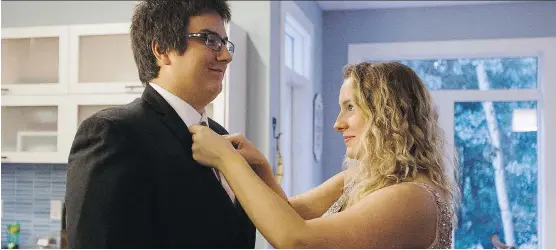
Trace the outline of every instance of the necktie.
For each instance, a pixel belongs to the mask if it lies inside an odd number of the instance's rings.
[[[220,176],[216,168],[211,168],[213,171],[218,181],[221,182]],[[206,126],[208,127],[207,123],[204,121],[202,121],[198,124],[202,126]]]
[[[212,168],[213,171],[217,179],[221,184],[230,198],[235,204],[235,195],[227,182],[225,178],[216,168]],[[209,127],[205,121],[202,121],[198,124],[200,125]]]

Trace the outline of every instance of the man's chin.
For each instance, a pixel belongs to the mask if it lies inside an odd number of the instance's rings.
[[[204,94],[205,93],[206,93],[207,99],[210,100],[209,103],[214,101],[219,94],[221,93],[222,89],[222,85],[220,84],[221,85],[216,85],[206,86]]]

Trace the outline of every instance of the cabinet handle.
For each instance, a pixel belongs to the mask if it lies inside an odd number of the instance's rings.
[[[1,92],[4,93],[9,91],[9,89],[7,88],[1,88]]]
[[[3,160],[9,158],[6,156],[1,156],[2,161]]]
[[[142,88],[142,85],[129,85],[125,86],[126,90],[127,88],[129,92],[134,92],[132,91],[136,88]]]

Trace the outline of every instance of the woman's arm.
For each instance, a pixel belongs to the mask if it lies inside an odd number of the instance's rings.
[[[429,246],[435,238],[436,232],[437,208],[434,198],[424,189],[417,185],[407,184],[400,184],[387,187],[374,192],[365,197],[356,204],[339,213],[329,216],[305,221],[290,205],[259,178],[251,168],[245,158],[236,151],[230,142],[207,127],[198,125],[194,125],[189,128],[193,136],[192,154],[194,159],[203,165],[216,167],[223,173],[247,215],[267,240],[276,248],[424,248]]]
[[[342,212],[327,217],[310,220],[305,220],[286,202],[260,179],[241,156],[237,154],[225,156],[222,161],[218,163],[218,167],[225,176],[244,209],[260,232],[275,248],[403,248],[407,247],[416,248],[425,248],[434,241],[436,226],[436,204],[426,191],[419,187],[409,184],[401,184],[382,189],[369,195],[353,206]]]
[[[277,194],[290,204],[301,217],[306,220],[313,219],[322,216],[335,201],[339,198],[343,191],[344,181],[344,172],[339,173],[320,185],[310,190],[296,196],[288,198],[284,191],[275,179],[269,164],[265,166],[252,166],[253,170],[265,184],[271,188]]]
[[[340,173],[318,186],[304,193],[298,195],[289,199],[283,190],[276,180],[271,167],[268,161],[264,156],[250,141],[240,134],[233,134],[224,136],[237,148],[237,152],[243,156],[262,181],[284,200],[288,202],[301,217],[305,219],[312,219],[321,216],[339,197],[343,191],[345,171]]]
[[[340,172],[320,185],[308,191],[293,197],[289,198],[289,203],[303,219],[308,220],[320,217],[325,213],[340,196],[342,194],[344,185],[344,172]]]
[[[281,187],[276,181],[273,174],[271,167],[267,160],[265,158],[265,163],[260,165],[251,165],[253,170],[262,181],[286,202],[290,202],[289,201],[287,196]]]

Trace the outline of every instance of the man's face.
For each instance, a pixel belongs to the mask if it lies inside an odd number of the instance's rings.
[[[213,101],[222,89],[222,82],[228,63],[232,61],[232,56],[224,43],[221,49],[217,51],[207,46],[205,38],[199,37],[190,37],[187,42],[188,46],[183,55],[175,53],[170,53],[169,57],[171,62],[171,74],[179,92],[189,95],[193,94],[197,104],[204,106]],[[217,35],[221,38],[227,39],[224,22],[220,15],[216,14],[204,14],[190,17],[188,27],[188,33],[183,36],[194,33],[212,33]]]

